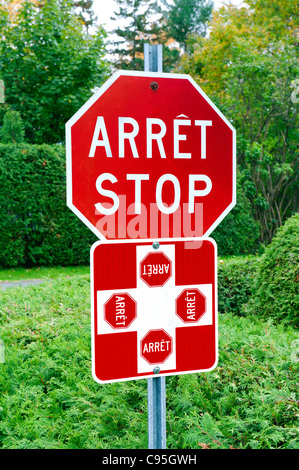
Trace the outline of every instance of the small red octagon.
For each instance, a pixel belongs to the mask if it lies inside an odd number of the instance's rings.
[[[150,364],[155,364],[164,363],[169,356],[171,355],[172,351],[172,338],[166,331],[162,329],[156,330],[151,330],[145,335],[141,341],[141,356]]]
[[[172,263],[170,259],[162,252],[154,252],[146,255],[144,259],[140,262],[140,276],[143,281],[150,287],[161,287],[170,279],[172,270]]]
[[[116,294],[113,294],[105,304],[104,307],[104,317],[106,321],[112,328],[117,329],[122,328],[120,329],[126,328],[133,322],[136,317],[136,302],[129,294],[125,293],[120,293]]]
[[[185,289],[176,299],[176,314],[180,317],[183,322],[188,323],[193,323],[198,321],[203,316],[206,311],[206,297],[201,293],[199,289],[195,288]]]

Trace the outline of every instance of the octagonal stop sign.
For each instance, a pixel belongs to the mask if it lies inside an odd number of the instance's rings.
[[[186,289],[180,294],[176,300],[176,314],[180,317],[183,322],[188,323],[197,322],[203,316],[206,311],[206,298],[198,288],[192,288],[190,285],[190,288]]]
[[[232,126],[189,75],[118,71],[88,100],[66,124],[67,174],[67,205],[99,238],[123,240],[137,238],[141,239],[199,237],[209,235],[235,204],[235,131]]]
[[[142,338],[141,343],[141,356],[150,364],[157,364],[165,362],[172,352],[172,337],[163,329],[158,329],[156,330],[151,330]]]
[[[161,287],[168,281],[171,276],[172,272],[172,263],[170,259],[162,252],[153,252],[148,254],[147,254],[140,264],[140,277],[148,286],[153,287]]]
[[[112,295],[104,305],[104,317],[107,323],[115,329],[121,329],[126,328],[133,322],[136,317],[136,302],[129,294],[125,293],[118,293]]]

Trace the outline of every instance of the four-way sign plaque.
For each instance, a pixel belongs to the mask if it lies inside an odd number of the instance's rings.
[[[91,250],[91,293],[92,315],[92,365],[94,379],[101,383],[152,377],[158,371],[161,376],[213,370],[217,365],[217,288],[216,265],[217,254],[215,242],[209,238],[201,239],[187,238],[162,240],[158,244],[148,240],[98,242],[94,244]]]

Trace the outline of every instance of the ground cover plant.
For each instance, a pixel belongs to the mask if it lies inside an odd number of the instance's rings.
[[[10,288],[0,293],[0,337],[4,351],[0,365],[0,448],[66,449],[147,449],[147,380],[141,380],[102,385],[96,384],[91,375],[90,332],[90,294],[89,274],[69,272],[67,276],[59,269],[55,275],[53,270],[51,275],[37,286]],[[238,448],[253,449],[298,448],[298,404],[297,389],[299,340],[297,331],[291,326],[278,324],[252,316],[241,317],[228,312],[219,315],[219,360],[217,368],[212,372],[201,374],[189,374],[167,378],[167,447],[173,449]]]

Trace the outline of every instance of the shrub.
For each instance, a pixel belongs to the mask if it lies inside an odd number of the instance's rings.
[[[66,205],[65,162],[65,150],[63,146],[35,145],[24,144],[18,145],[14,144],[0,145],[0,267],[72,265],[88,264],[90,246],[97,239],[94,235],[70,210]]]
[[[275,321],[290,324],[298,327],[299,321],[299,301],[298,286],[299,272],[298,268],[299,250],[299,213],[289,218],[285,223],[277,232],[270,245],[267,246],[264,254],[261,259],[254,283],[253,295],[245,310],[265,318],[271,318]]]
[[[245,313],[242,310],[243,306],[248,302],[252,294],[253,286],[253,281],[260,257],[248,256],[246,257],[234,257],[218,261],[218,311],[222,313],[230,311],[238,315],[242,315]]]
[[[0,136],[0,140],[4,143],[22,143],[24,140],[24,133],[25,135],[24,125],[20,115],[18,111],[8,110],[4,117],[3,125],[1,129]]]
[[[251,254],[256,252],[258,248],[258,241],[260,233],[259,224],[254,219],[251,210],[251,206],[242,189],[240,184],[238,182],[237,189],[237,204],[232,210],[215,230],[212,235],[217,243],[218,251],[221,256],[234,255]]]

